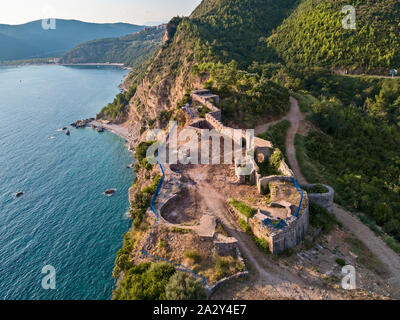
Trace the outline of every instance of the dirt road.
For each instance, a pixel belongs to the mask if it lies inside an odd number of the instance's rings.
[[[296,176],[297,179],[300,185],[308,183],[302,173],[297,160],[296,154],[295,141],[295,137],[297,133],[299,128],[300,122],[305,120],[303,115],[300,110],[297,100],[292,97],[291,96],[290,101],[291,107],[289,112],[285,118],[290,122],[290,126],[287,132],[286,141],[286,151],[288,160],[291,167]]]
[[[346,298],[346,293],[341,293],[313,284],[306,282],[296,273],[281,269],[271,258],[258,248],[251,237],[243,232],[230,212],[226,203],[226,196],[222,194],[206,179],[202,180],[197,179],[196,184],[196,190],[208,208],[210,212],[217,216],[223,224],[228,230],[229,234],[237,239],[239,248],[247,262],[246,265],[251,266],[252,272],[255,271],[256,276],[254,284],[257,288],[257,292],[263,296],[267,296],[272,299],[297,299],[301,300],[338,299],[342,299]],[[190,178],[199,178],[194,176]]]
[[[334,213],[338,220],[345,226],[374,253],[376,257],[382,261],[386,266],[391,275],[390,281],[395,281],[400,287],[400,256],[392,250],[366,226],[356,217],[355,217],[349,212],[337,205],[334,205]],[[290,121],[291,125],[288,131],[286,139],[286,143],[287,157],[291,167],[296,176],[296,177],[300,184],[305,184],[308,182],[303,175],[297,160],[295,145],[294,146],[295,137],[298,131],[300,122],[305,120],[299,108],[298,103],[293,97],[290,98],[291,108],[289,114],[284,118]]]

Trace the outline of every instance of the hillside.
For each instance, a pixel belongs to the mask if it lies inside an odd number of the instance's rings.
[[[112,37],[119,37],[143,30],[143,26],[134,25],[123,23],[108,24],[88,23],[80,21],[56,19],[56,30],[44,30],[42,27],[42,21],[39,20],[20,25],[0,25],[0,61],[5,60],[11,60],[47,57],[56,57],[70,50],[79,44],[91,40]]]
[[[248,68],[255,62],[262,62],[266,60],[265,39],[283,20],[292,10],[295,0],[280,1],[266,0],[205,0],[197,7],[189,18],[174,18],[168,25],[162,48],[151,62],[145,74],[141,76],[129,109],[134,135],[139,136],[141,132],[157,123],[161,110],[168,111],[172,118],[180,112],[175,108],[188,91],[197,88],[210,87],[222,97],[219,107],[223,110],[225,121],[244,127],[253,127],[265,114],[278,115],[288,110],[289,94],[287,90],[264,76],[261,69]]]
[[[132,134],[139,140],[142,133],[147,129],[163,125],[169,119],[180,119],[182,113],[179,108],[186,100],[186,95],[190,90],[206,87],[222,97],[218,107],[222,109],[224,122],[230,126],[253,127],[267,117],[279,117],[287,112],[289,93],[285,88],[313,95],[313,100],[305,103],[312,114],[310,118],[318,131],[307,136],[304,148],[324,180],[336,188],[341,203],[362,211],[375,219],[391,235],[400,240],[400,219],[395,214],[399,209],[398,161],[399,122],[398,86],[387,81],[367,81],[362,78],[335,77],[330,74],[329,69],[348,69],[355,72],[383,72],[398,61],[399,50],[393,51],[390,46],[397,48],[399,37],[393,37],[390,30],[398,30],[399,19],[397,14],[399,5],[390,0],[378,1],[367,0],[354,2],[358,9],[358,30],[344,30],[341,25],[343,1],[304,0],[292,11],[290,4],[295,7],[297,3],[287,2],[286,21],[282,12],[282,22],[275,21],[274,25],[280,25],[274,32],[267,26],[272,22],[268,14],[275,16],[274,8],[277,1],[261,0],[242,1],[228,0],[208,0],[202,2],[189,18],[175,18],[169,23],[162,48],[151,62],[145,73],[136,78],[127,112]],[[269,56],[259,58],[259,53],[265,49]],[[261,7],[264,14],[256,14]],[[251,15],[252,23],[245,19]]]
[[[222,122],[229,127],[249,128],[274,123],[288,116],[290,94],[298,98],[303,112],[308,112],[307,119],[298,122],[299,132],[279,123],[266,134],[271,135],[274,145],[284,145],[292,151],[308,181],[326,183],[334,187],[336,202],[353,210],[365,212],[362,219],[395,250],[400,253],[400,224],[399,145],[400,139],[399,84],[391,79],[370,80],[358,77],[331,74],[346,68],[354,71],[383,72],[397,60],[397,52],[387,53],[387,46],[397,43],[388,30],[395,20],[390,20],[398,8],[394,1],[353,1],[359,10],[359,29],[354,31],[341,29],[341,7],[349,4],[342,1],[310,0],[204,0],[189,17],[175,17],[168,23],[161,48],[146,64],[146,68],[136,68],[130,75],[131,86],[128,92],[118,95],[112,103],[102,109],[98,117],[121,122],[126,120],[132,137],[131,145],[137,145],[136,155],[145,154],[145,134],[148,129],[166,127],[169,120],[176,120],[181,128],[191,119],[182,108],[188,101],[193,89],[207,88],[222,99],[215,106],[222,110]],[[144,195],[150,190],[155,190],[158,182],[150,164],[138,160],[136,168],[138,176],[131,190],[133,227],[124,240],[123,247],[116,259],[116,273],[133,268],[129,263],[135,260],[137,248],[131,243],[138,243],[148,229],[141,224],[152,195]],[[336,264],[342,266],[355,257],[357,264],[372,270],[370,262],[352,247],[337,249],[342,245],[346,246],[350,238],[346,236],[349,226],[345,224],[334,231],[338,239],[324,238],[324,245],[331,244],[327,265],[333,266],[332,252],[345,252],[353,258],[337,259]],[[220,197],[210,197],[219,181],[230,182],[228,172],[219,176],[212,169],[206,180],[214,185],[202,185],[209,201],[213,206],[211,211],[216,212],[225,207],[227,192]],[[126,298],[137,278],[128,273],[116,292],[116,298]],[[173,254],[182,249],[171,249],[170,242],[161,237],[152,245],[155,250],[168,250]],[[324,229],[329,223],[315,211],[311,213],[311,220],[322,220],[314,226]],[[199,168],[191,168],[196,175],[184,177],[200,186]],[[257,267],[257,259],[251,259],[251,249],[244,254],[262,276],[262,267]],[[309,268],[327,280],[326,273],[313,264]],[[371,252],[366,250],[365,257],[378,261]],[[243,248],[251,248],[251,243],[244,241]],[[305,251],[313,248],[305,243]],[[356,239],[359,249],[363,244]],[[374,26],[367,29],[362,24]],[[372,279],[376,283],[378,278],[374,275]],[[222,199],[223,204],[214,206]],[[286,141],[292,141],[289,148]]]
[[[63,55],[59,62],[67,64],[70,63],[104,63],[108,62],[115,63],[123,63],[128,66],[136,67],[145,61],[160,48],[163,35],[164,35],[164,28],[153,27],[127,36],[116,38],[110,38],[94,40],[84,43]]]
[[[268,40],[269,49],[276,51],[277,55],[286,63],[325,67],[337,69],[348,69],[353,72],[380,73],[388,74],[389,69],[400,66],[400,41],[399,37],[400,29],[400,3],[395,0],[355,0],[351,1],[345,0],[303,0],[291,16],[282,23]],[[342,28],[342,19],[346,16],[340,12],[345,5],[353,5],[356,9],[356,30]]]

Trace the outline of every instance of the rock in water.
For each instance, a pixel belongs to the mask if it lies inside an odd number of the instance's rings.
[[[103,193],[107,196],[112,196],[114,193],[115,195],[116,189],[109,189],[107,190]]]
[[[70,136],[70,131],[68,129],[66,132],[67,137],[68,136]]]

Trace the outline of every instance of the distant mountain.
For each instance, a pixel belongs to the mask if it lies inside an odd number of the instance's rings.
[[[74,20],[68,20],[56,19],[56,29],[43,30],[42,25],[42,20],[35,21],[20,25],[8,25],[0,24],[0,60],[10,60],[52,57],[59,56],[81,43],[96,39],[125,36],[142,30],[144,26],[121,23],[106,24],[90,23]]]
[[[81,44],[72,50],[63,55],[59,62],[64,64],[73,63],[104,63],[108,62],[113,63],[124,63],[124,64],[135,68],[145,61],[161,47],[162,39],[165,31],[163,27],[151,27],[131,35],[117,38],[110,38],[94,40]]]

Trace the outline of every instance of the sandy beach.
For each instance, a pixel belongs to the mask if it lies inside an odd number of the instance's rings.
[[[110,124],[106,124],[102,122],[94,120],[89,124],[98,127],[102,127],[108,131],[113,132],[113,133],[118,135],[124,139],[125,139],[129,144],[131,140],[131,136],[127,127],[122,126],[124,125]]]

